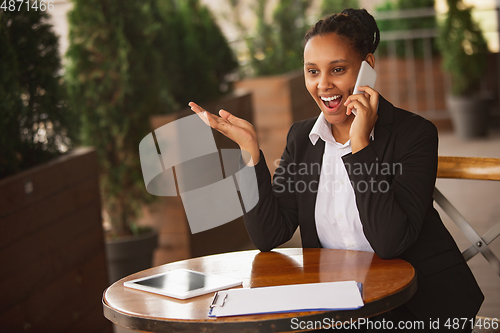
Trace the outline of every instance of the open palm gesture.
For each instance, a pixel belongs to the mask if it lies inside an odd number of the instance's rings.
[[[248,152],[251,156],[253,165],[258,163],[260,156],[260,152],[258,144],[256,132],[254,126],[246,120],[239,118],[224,110],[219,111],[219,116],[213,114],[205,110],[194,102],[190,102],[189,105],[194,112],[198,114],[203,121],[208,125],[221,133],[239,145],[240,149]]]

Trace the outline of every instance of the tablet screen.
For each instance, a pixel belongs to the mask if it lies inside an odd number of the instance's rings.
[[[182,270],[177,270],[179,271],[174,271],[167,274],[164,274],[140,281],[134,282],[137,284],[149,287],[162,289],[167,290],[178,293],[183,293],[206,287],[206,275],[197,272]]]
[[[173,271],[157,274],[152,276],[124,282],[125,287],[136,289],[177,298],[184,299],[236,286],[240,285],[243,281],[216,275],[209,275],[202,273],[184,269],[179,269]]]

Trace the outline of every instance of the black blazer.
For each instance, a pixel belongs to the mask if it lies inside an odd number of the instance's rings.
[[[473,318],[477,314],[484,297],[463,257],[433,206],[433,191],[436,181],[438,136],[435,126],[427,120],[417,115],[395,107],[381,96],[374,133],[374,140],[366,147],[355,154],[347,154],[342,158],[355,192],[356,202],[365,236],[378,256],[384,259],[400,257],[410,263],[416,268],[418,289],[406,306],[415,316],[422,320],[441,318]],[[308,137],[317,117],[293,124],[288,134],[286,147],[272,182],[263,154],[255,168],[257,175],[259,194],[259,203],[244,216],[246,228],[253,243],[262,251],[269,251],[289,240],[299,225],[304,249],[321,247],[315,224],[315,203],[325,142],[319,139],[314,146]]]

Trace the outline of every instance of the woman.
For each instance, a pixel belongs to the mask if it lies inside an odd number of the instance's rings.
[[[471,324],[484,298],[469,268],[433,206],[432,196],[436,178],[438,135],[434,125],[420,116],[395,107],[370,87],[361,87],[362,94],[352,95],[359,68],[363,60],[375,67],[374,53],[380,40],[379,30],[373,17],[365,10],[347,9],[316,23],[305,36],[304,61],[305,82],[307,89],[322,111],[318,117],[293,124],[288,134],[286,147],[272,181],[252,125],[221,109],[219,117],[207,113],[211,126],[239,144],[240,148],[250,153],[257,174],[260,203],[245,216],[245,224],[251,239],[261,251],[268,251],[290,239],[299,224],[304,248],[322,247],[372,251],[382,258],[401,258],[411,263],[417,271],[418,290],[409,302],[377,318],[394,321],[417,320],[427,323],[439,319],[439,330],[446,331],[447,323],[468,318],[467,324],[455,331],[471,331]],[[195,112],[205,111],[193,103],[189,104]]]

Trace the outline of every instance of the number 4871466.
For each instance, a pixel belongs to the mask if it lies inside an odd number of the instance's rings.
[[[32,10],[37,11],[54,11],[54,0],[4,0],[0,6],[0,9],[7,11],[19,11],[24,10],[28,11]]]
[[[477,317],[475,323],[473,318],[450,318],[446,320],[444,326],[449,329],[453,329],[457,330],[458,329],[473,328],[484,329],[488,330],[491,329],[495,330],[499,328],[499,324],[498,319],[494,318],[490,318],[484,317],[485,318]]]

